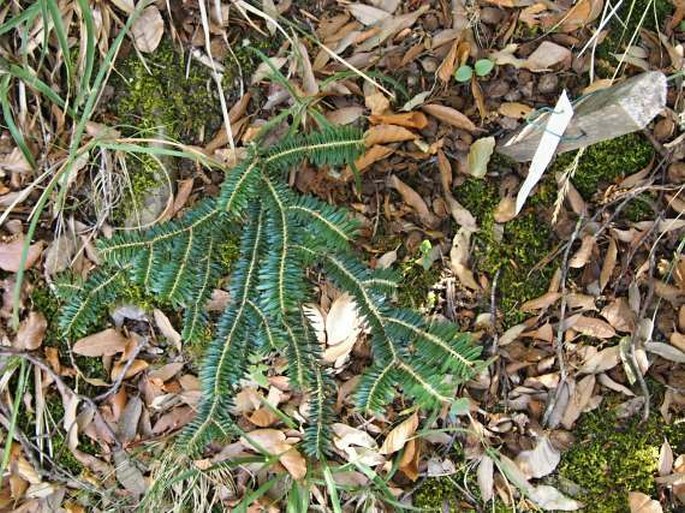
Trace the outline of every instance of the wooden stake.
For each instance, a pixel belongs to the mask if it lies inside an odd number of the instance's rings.
[[[615,138],[643,128],[665,108],[667,86],[665,74],[658,72],[645,72],[608,88],[587,95],[574,103],[574,115],[561,139],[557,152],[561,153],[585,147],[598,142]],[[524,127],[497,148],[499,152],[517,161],[524,162],[532,159],[543,135],[550,113],[546,112]]]

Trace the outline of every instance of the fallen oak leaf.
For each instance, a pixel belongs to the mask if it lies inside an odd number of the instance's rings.
[[[428,123],[428,118],[421,112],[416,111],[412,112],[397,113],[381,114],[373,114],[369,116],[369,122],[374,125],[381,124],[388,124],[402,126],[408,128],[422,129],[426,127]]]
[[[398,142],[408,141],[416,139],[418,135],[404,127],[396,125],[386,124],[381,124],[370,127],[364,135],[364,141],[366,146],[369,147],[379,144],[384,144]]]
[[[19,271],[25,242],[20,238],[8,243],[4,242],[0,243],[0,269],[8,272],[15,273]],[[44,241],[40,241],[29,246],[28,254],[24,266],[24,270],[27,270],[33,266],[40,256],[44,246]]]
[[[463,129],[472,132],[478,131],[478,129],[472,121],[465,115],[457,110],[450,107],[436,104],[427,104],[420,107],[423,111],[439,120],[461,129]]]
[[[583,366],[579,369],[579,373],[584,374],[595,374],[603,372],[617,366],[620,360],[620,349],[618,345],[616,346],[612,346],[602,350],[591,356],[584,362]]]
[[[379,451],[382,454],[388,455],[398,451],[404,447],[408,440],[417,430],[419,423],[418,413],[415,412],[392,430],[385,439]]]
[[[147,53],[153,52],[158,46],[164,33],[164,22],[159,10],[156,6],[152,5],[145,8],[138,19],[137,18],[131,26],[131,32],[136,48],[142,52]]]
[[[111,356],[124,351],[130,339],[111,327],[110,328],[103,331],[83,338],[77,341],[72,348],[73,353],[83,356],[92,357]]]
[[[551,443],[547,436],[543,436],[538,442],[534,449],[520,452],[515,460],[516,463],[526,478],[527,479],[544,477],[550,474],[555,470],[561,459],[561,454]]]
[[[23,351],[32,351],[38,349],[42,344],[48,324],[46,319],[43,313],[31,311],[28,316],[21,324],[19,328],[15,339],[12,345],[16,349]]]

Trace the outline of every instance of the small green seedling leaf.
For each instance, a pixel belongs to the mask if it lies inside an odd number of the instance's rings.
[[[476,76],[483,77],[487,75],[493,70],[495,65],[494,61],[487,59],[481,59],[476,61],[474,65]]]
[[[473,74],[473,69],[468,65],[462,65],[455,71],[454,75],[456,82],[468,82],[471,78]]]

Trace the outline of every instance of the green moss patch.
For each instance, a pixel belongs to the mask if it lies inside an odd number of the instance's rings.
[[[622,513],[629,510],[627,498],[630,491],[640,491],[653,497],[657,494],[654,479],[656,474],[660,448],[664,439],[668,440],[677,455],[685,449],[685,430],[678,426],[666,425],[657,412],[643,425],[636,418],[627,422],[618,420],[611,409],[603,408],[582,416],[575,430],[576,442],[573,448],[563,454],[558,470],[559,476],[580,486],[584,492],[576,498],[586,504],[586,513]]]
[[[618,138],[598,143],[587,148],[581,158],[572,182],[584,198],[588,200],[596,193],[605,189],[609,185],[621,178],[637,172],[647,166],[655,154],[652,145],[637,133],[631,133]],[[570,165],[575,156],[576,152],[569,152],[559,156],[550,169],[552,175],[557,172],[561,172]]]
[[[486,273],[492,281],[498,270],[500,274],[497,285],[498,308],[503,312],[505,325],[520,322],[524,316],[518,309],[519,305],[542,294],[547,290],[554,268],[550,265],[537,269],[552,248],[553,235],[549,225],[549,220],[544,218],[544,207],[554,200],[554,190],[548,182],[543,182],[531,197],[525,210],[514,219],[500,226],[494,221],[493,213],[500,200],[496,186],[486,180],[469,179],[454,191],[457,199],[476,216],[480,229],[474,236],[474,246],[472,250],[472,262],[475,272]]]

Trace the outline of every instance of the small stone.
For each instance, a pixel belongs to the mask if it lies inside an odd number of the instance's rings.
[[[548,94],[556,92],[558,87],[559,80],[556,74],[544,74],[540,79],[538,83],[538,91],[543,94]]]
[[[671,118],[667,117],[660,120],[655,124],[654,129],[654,136],[656,140],[662,142],[668,140],[673,134],[675,130],[675,123]]]
[[[479,17],[481,21],[487,24],[496,25],[500,23],[504,17],[503,11],[497,8],[493,7],[485,7],[480,9],[480,15]]]
[[[433,73],[437,70],[438,66],[438,61],[432,58],[428,57],[427,58],[421,59],[420,62],[423,69],[428,73]]]

